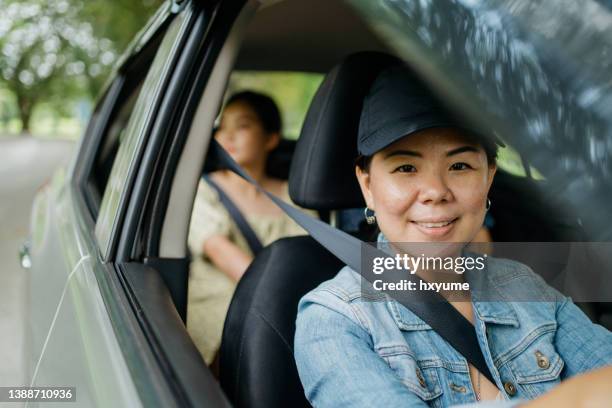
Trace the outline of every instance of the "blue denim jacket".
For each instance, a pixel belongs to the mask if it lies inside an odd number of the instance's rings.
[[[430,406],[439,407],[476,403],[476,396],[470,381],[467,361],[424,322],[404,306],[383,293],[363,292],[359,274],[346,266],[333,279],[323,283],[303,297],[299,303],[294,350],[298,371],[308,399],[314,407]],[[577,306],[550,287],[526,266],[518,262],[490,257],[485,272],[467,278],[471,286],[475,327],[480,347],[504,400],[481,403],[477,406],[508,407],[546,393],[566,378],[612,363],[612,333],[591,321]],[[508,291],[521,291],[530,302],[478,301],[479,288],[497,291],[501,300]]]

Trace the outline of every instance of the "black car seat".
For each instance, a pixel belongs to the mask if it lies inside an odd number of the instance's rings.
[[[308,407],[293,358],[293,344],[298,301],[303,295],[324,281],[332,278],[341,269],[341,262],[308,236],[281,239],[265,248],[256,258],[238,284],[226,318],[220,352],[220,382],[228,398],[236,407]],[[289,187],[290,196],[295,203],[305,208],[323,211],[362,207],[364,203],[354,173],[354,159],[357,154],[356,142],[359,119],[363,100],[374,78],[385,67],[399,61],[392,56],[375,52],[364,52],[349,56],[327,75],[312,101],[296,148],[290,170]]]

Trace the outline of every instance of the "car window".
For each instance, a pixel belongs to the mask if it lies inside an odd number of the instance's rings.
[[[113,163],[126,128],[127,124],[132,112],[138,95],[141,89],[142,84],[140,81],[135,89],[130,89],[123,98],[120,96],[108,125],[101,138],[101,142],[95,157],[91,172],[88,178],[88,182],[91,191],[95,196],[94,200],[99,203],[99,201],[108,181]]]
[[[478,1],[422,1],[396,0],[377,2],[350,1],[358,13],[391,49],[411,64],[431,85],[469,120],[487,129],[493,129],[546,178],[546,200],[573,209],[590,240],[610,240],[612,228],[600,220],[610,216],[612,144],[608,141],[612,124],[609,100],[609,60],[600,56],[611,47],[612,16],[590,1],[581,14],[544,2],[535,14],[525,1],[519,7],[515,2],[502,0],[491,3]],[[440,21],[461,21],[461,24],[440,24]],[[551,24],[541,25],[544,14]],[[596,18],[598,25],[590,24]]]
[[[537,180],[545,180],[544,176],[532,165],[528,164],[515,149],[506,143],[506,147],[502,147],[498,149],[497,167],[513,175],[521,177],[528,177]]]
[[[126,110],[131,110],[131,115],[127,113],[129,119],[119,114],[116,128],[110,128],[118,138],[117,149],[104,191],[95,230],[96,236],[103,254],[107,254],[112,232],[116,225],[120,203],[127,189],[129,180],[133,174],[137,158],[145,136],[145,128],[151,117],[155,106],[170,68],[170,62],[177,51],[177,39],[184,29],[186,19],[184,13],[177,16],[170,25],[161,42],[150,69],[145,78],[140,91],[132,95],[136,100],[132,110],[129,105],[129,97],[126,103]],[[126,124],[121,122],[122,117],[128,120]]]
[[[260,71],[246,71],[234,71],[231,75],[226,93],[226,98],[235,93],[247,89],[270,95],[277,103],[283,119],[283,137],[292,140],[297,140],[309,105],[324,76],[318,73],[298,72]],[[499,149],[497,163],[499,168],[513,175],[521,177],[528,177],[538,180],[543,180],[544,176],[532,165],[526,163],[516,149],[506,143],[505,147]]]

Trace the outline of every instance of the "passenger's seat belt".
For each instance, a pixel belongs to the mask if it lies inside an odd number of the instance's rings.
[[[496,383],[487,365],[479,345],[474,326],[437,292],[419,291],[398,299],[397,296],[392,296],[425,322],[492,383]],[[269,197],[274,202],[290,217],[307,231],[318,242],[343,262],[367,280],[366,271],[362,271],[361,259],[362,241],[317,219],[311,217],[265,190],[243,170],[213,138],[209,147],[211,151],[225,167],[239,175]],[[420,279],[417,275],[408,274],[405,278],[416,282],[417,286]]]
[[[210,176],[204,175],[202,178],[213,188],[215,189],[218,194],[220,202],[225,208],[245,239],[253,254],[255,257],[263,248],[261,242],[252,228],[240,210],[220,186],[212,180]]]

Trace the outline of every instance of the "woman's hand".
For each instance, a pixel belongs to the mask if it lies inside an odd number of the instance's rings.
[[[215,235],[205,241],[203,247],[203,251],[212,261],[214,265],[235,281],[239,281],[242,276],[254,258],[224,236],[220,235]]]
[[[526,408],[553,407],[592,408],[609,407],[612,402],[612,366],[607,366],[574,377],[564,382],[554,389],[546,394],[524,405]]]

